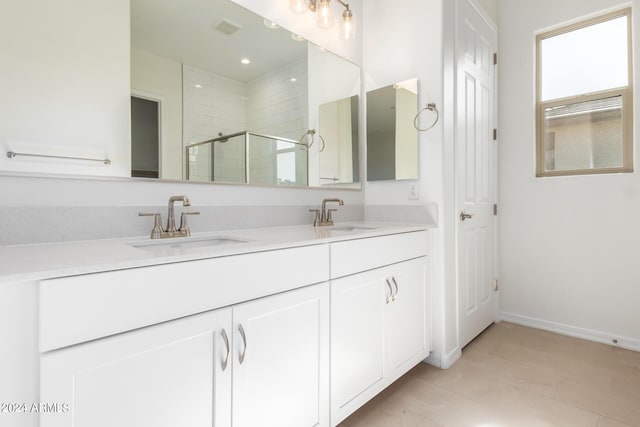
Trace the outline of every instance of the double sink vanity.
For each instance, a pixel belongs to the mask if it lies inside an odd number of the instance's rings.
[[[40,402],[59,405],[60,411],[39,413],[39,426],[193,426],[276,427],[334,426],[430,354],[429,273],[429,232],[425,227],[379,223],[344,223],[326,227],[300,226],[226,231],[166,239],[116,239],[0,247],[0,280],[30,283],[37,287],[37,393]]]

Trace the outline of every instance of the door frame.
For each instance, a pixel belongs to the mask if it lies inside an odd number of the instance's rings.
[[[164,136],[166,133],[166,128],[167,118],[165,117],[166,113],[163,105],[165,102],[165,97],[161,95],[154,93],[137,89],[131,89],[130,96],[155,102],[158,104],[158,158],[158,172],[159,176],[158,179],[162,179],[163,165],[163,158]]]

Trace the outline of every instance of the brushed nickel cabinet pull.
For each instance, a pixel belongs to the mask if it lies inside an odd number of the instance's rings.
[[[226,348],[226,354],[225,358],[222,363],[222,371],[225,371],[227,367],[230,353],[230,347],[228,337],[226,332],[223,328],[221,334],[221,335]]]
[[[239,332],[243,340],[243,350],[241,354],[240,355],[239,360],[240,364],[243,364],[245,358],[247,347],[247,341],[245,332],[243,327],[241,323],[239,326]]]
[[[395,292],[392,296],[392,301],[395,301],[399,291],[399,288],[396,280],[395,277],[392,277],[392,281],[395,287]]]
[[[389,294],[386,298],[386,302],[384,303],[388,304],[391,300],[393,296],[393,288],[388,278],[386,280],[387,287],[389,288]]]

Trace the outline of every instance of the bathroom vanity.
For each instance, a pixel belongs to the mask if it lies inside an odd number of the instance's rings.
[[[154,426],[279,427],[334,426],[426,357],[430,350],[429,275],[429,232],[425,227],[366,223],[320,227],[302,226],[196,234],[191,237],[153,241],[139,238],[0,247],[0,280],[35,287],[33,308],[38,320],[30,334],[36,345],[34,399],[52,409],[35,414],[28,425],[47,427]],[[0,414],[8,421],[27,420],[19,414]]]

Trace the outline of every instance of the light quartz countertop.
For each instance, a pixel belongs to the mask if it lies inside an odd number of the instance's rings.
[[[297,247],[425,230],[432,227],[425,225],[416,225],[381,223],[338,223],[332,227],[295,226],[289,227],[277,227],[198,233],[192,233],[192,237],[151,240],[148,236],[54,243],[0,246],[0,282],[23,282],[163,264]],[[229,239],[225,244],[208,245],[207,241],[213,239]],[[198,242],[202,242],[203,246],[198,246]]]

